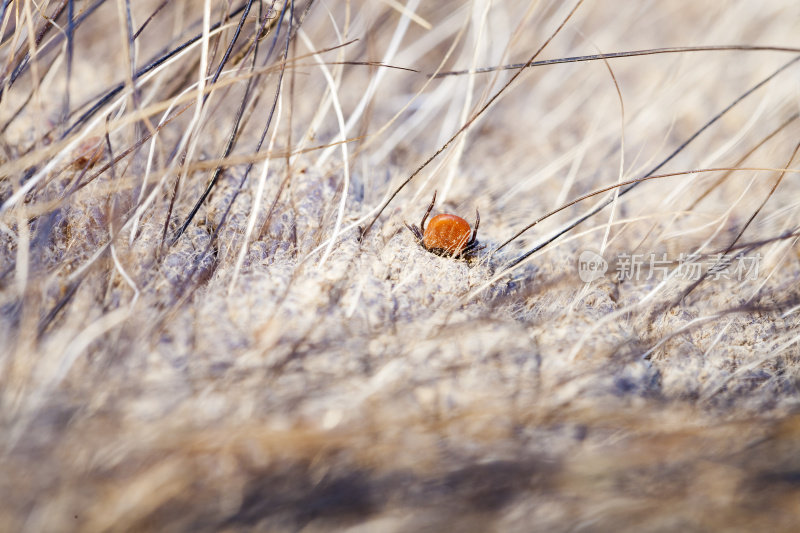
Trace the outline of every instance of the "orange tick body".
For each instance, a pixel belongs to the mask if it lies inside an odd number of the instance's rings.
[[[425,248],[429,250],[434,249],[439,249],[447,251],[447,255],[454,255],[464,249],[470,238],[471,229],[469,223],[461,217],[450,214],[440,214],[432,218],[424,231],[422,243]]]
[[[442,214],[434,216],[426,228],[425,222],[435,202],[436,193],[434,193],[433,199],[422,219],[420,226],[406,224],[407,228],[414,234],[418,242],[427,250],[438,255],[465,258],[470,258],[478,249],[477,232],[480,220],[479,214],[476,208],[476,221],[474,230],[471,230],[469,223],[461,217],[451,214]]]

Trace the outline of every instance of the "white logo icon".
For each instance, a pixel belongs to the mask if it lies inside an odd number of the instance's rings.
[[[608,268],[608,264],[602,256],[595,252],[589,250],[585,250],[580,255],[578,261],[578,273],[581,280],[586,283],[589,283],[604,276]]]

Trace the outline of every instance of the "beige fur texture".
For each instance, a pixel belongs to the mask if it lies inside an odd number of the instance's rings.
[[[253,2],[243,20],[242,1],[2,0],[0,55],[0,526],[3,531],[509,531],[795,531],[800,521],[800,174],[800,61],[800,5],[796,0],[736,1],[357,1]],[[422,249],[402,223],[418,224],[436,189],[434,213],[455,212],[472,224],[479,208],[481,250],[472,261],[437,256]],[[526,62],[592,56],[522,68]]]

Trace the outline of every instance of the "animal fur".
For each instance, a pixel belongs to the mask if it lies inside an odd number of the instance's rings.
[[[584,2],[567,21],[574,4],[558,2],[255,2],[235,41],[240,3],[211,0],[86,2],[2,2],[0,122],[0,529],[7,531],[773,531],[795,531],[800,519],[800,310],[798,62],[761,83],[800,53],[800,4],[793,0]],[[440,193],[433,213],[481,214],[481,251],[471,264],[427,253],[402,226],[419,220],[434,189]],[[473,73],[479,67],[525,63],[546,43],[536,60],[682,46],[749,45],[783,49],[686,51]],[[696,286],[679,271],[679,258],[696,257],[707,271],[731,245],[731,253],[758,259],[755,279],[710,275]],[[677,173],[588,198],[542,221],[494,254],[498,245],[549,211],[590,192],[645,175]],[[586,284],[578,276],[578,257],[588,249],[608,260],[607,274]],[[616,193],[626,190],[609,205],[515,267],[507,266]],[[638,279],[618,279],[629,256],[669,260],[663,270],[643,268]],[[140,69],[186,42],[191,46],[145,73]],[[91,137],[103,140],[102,159],[78,148]],[[398,186],[413,176],[360,240],[359,236]],[[210,192],[181,234],[180,229],[210,184]],[[244,100],[232,152],[224,155]],[[215,84],[212,78],[232,41],[231,52]],[[659,171],[648,172],[677,151]]]

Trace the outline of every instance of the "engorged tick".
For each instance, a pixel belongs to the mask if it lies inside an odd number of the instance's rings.
[[[442,256],[469,259],[481,248],[477,240],[477,233],[480,221],[479,213],[476,207],[476,222],[470,238],[470,227],[467,221],[460,217],[452,214],[442,214],[434,216],[426,228],[425,222],[435,203],[436,192],[434,192],[433,198],[422,219],[419,227],[405,223],[406,227],[412,232],[420,245],[429,252]]]

